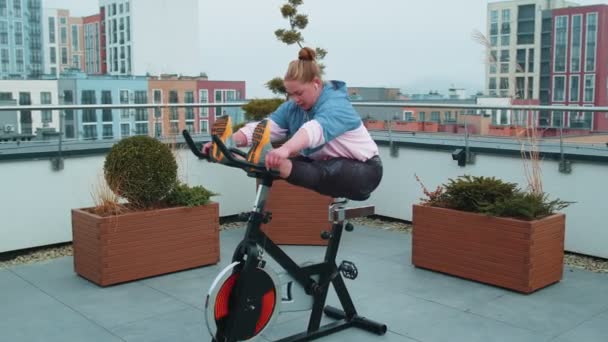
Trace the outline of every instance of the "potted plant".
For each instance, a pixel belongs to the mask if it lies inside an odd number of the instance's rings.
[[[565,215],[559,211],[571,204],[558,199],[550,200],[546,194],[532,191],[522,191],[513,183],[507,183],[493,177],[473,176],[464,175],[450,181],[431,192],[419,181],[426,196],[421,203],[413,206],[413,228],[412,261],[415,266],[425,268],[522,292],[529,293],[561,280],[563,271]]]
[[[219,262],[219,205],[208,200],[213,194],[201,186],[191,187],[177,181],[177,163],[170,148],[156,139],[146,136],[134,136],[122,140],[113,146],[106,157],[104,165],[105,191],[98,192],[96,207],[72,209],[72,226],[75,272],[83,277],[99,285],[104,286],[215,263]]]

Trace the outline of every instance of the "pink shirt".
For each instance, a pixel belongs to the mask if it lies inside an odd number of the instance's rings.
[[[379,154],[377,146],[362,122],[358,128],[346,132],[326,143],[323,136],[323,130],[319,122],[313,119],[305,123],[300,129],[306,131],[309,141],[308,147],[313,148],[324,145],[321,149],[309,155],[310,159],[321,160],[342,157],[361,161],[365,161]],[[271,141],[283,140],[286,136],[287,130],[280,127],[273,121],[269,119],[271,130]],[[239,130],[247,137],[248,146],[251,144],[251,137],[258,122],[254,122],[246,125]]]

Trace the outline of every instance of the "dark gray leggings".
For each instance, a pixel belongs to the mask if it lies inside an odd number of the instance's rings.
[[[292,172],[286,180],[291,184],[304,187],[315,191],[321,194],[336,198],[341,197],[359,201],[366,200],[379,184],[382,178],[383,170],[380,157],[376,156],[364,162],[345,158],[336,158],[325,160],[314,160],[303,157],[292,158]]]

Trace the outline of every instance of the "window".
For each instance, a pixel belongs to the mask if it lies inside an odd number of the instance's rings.
[[[553,81],[553,101],[558,102],[564,102],[565,100],[565,76],[554,76]]]
[[[111,90],[103,90],[101,93],[101,104],[112,104],[112,94]],[[102,109],[102,121],[105,122],[113,122],[113,116],[112,109]]]
[[[496,89],[497,87],[496,80],[497,79],[493,77],[489,79],[489,89]]]
[[[533,48],[529,48],[528,51],[528,67],[527,72],[534,72],[534,50]]]
[[[97,122],[96,109],[82,109],[82,118],[84,139],[89,139],[93,140],[97,139]],[[81,93],[81,102],[83,105],[90,104],[96,104],[96,98],[94,90],[83,90]]]
[[[147,99],[147,91],[143,90],[138,90],[134,92],[134,103],[137,104],[146,104],[148,100]],[[148,114],[145,108],[138,108],[136,109],[135,120],[137,122],[148,122]]]
[[[500,89],[502,90],[509,89],[509,79],[505,77],[501,77],[500,80]]]
[[[214,93],[215,93],[214,102],[232,102],[236,100],[238,96],[236,90],[226,89],[216,89]],[[215,107],[215,116],[230,114],[232,116],[236,115],[233,108],[227,108],[225,109],[221,107]],[[236,117],[232,117],[233,122],[237,123],[239,122]]]
[[[68,64],[68,54],[67,49],[68,48],[65,47],[61,48],[61,64],[65,65]]]
[[[57,63],[56,48],[54,47],[50,47],[49,52],[50,62],[51,64],[55,64]]]
[[[186,121],[190,121],[194,120],[194,108],[192,107],[187,107],[185,108],[186,116]],[[192,91],[186,91],[185,94],[184,102],[187,103],[194,103],[194,92]]]
[[[568,29],[568,16],[557,16],[556,18],[554,36],[555,34],[554,47],[554,72],[565,72],[566,70],[567,41]]]
[[[578,102],[579,100],[580,86],[580,76],[578,75],[571,75],[570,78],[569,98],[569,102]]]
[[[56,37],[55,24],[55,17],[49,17],[48,20],[49,41],[49,43],[54,44],[55,42]]]
[[[22,23],[20,22],[14,22],[14,30],[15,44],[18,45],[23,45],[23,30]]]
[[[516,66],[515,71],[521,73],[525,72],[526,64],[526,49],[518,49],[516,52]]]
[[[67,28],[64,26],[63,25],[60,29],[60,44],[65,45],[67,44]],[[64,19],[63,17],[62,19]]]
[[[80,56],[78,55],[72,55],[72,67],[80,69]]]
[[[124,89],[119,91],[119,96],[120,104],[129,104],[130,102],[130,91]],[[129,122],[131,121],[130,116],[130,109],[126,108],[122,108],[121,111],[121,121],[125,122]]]
[[[135,134],[140,135],[148,135],[149,131],[148,117],[148,113],[146,109],[142,108],[137,108],[135,116]],[[134,93],[134,100],[135,104],[146,104],[148,100],[147,99],[147,90],[136,90]]]
[[[522,99],[525,97],[525,77],[516,77],[516,84],[515,93],[517,98]]]
[[[153,92],[153,102],[154,104],[158,104],[162,103],[162,90],[158,89],[154,89]],[[160,118],[162,117],[162,113],[160,108],[156,107],[155,109],[154,107],[154,114],[155,118]]]
[[[585,75],[584,76],[584,102],[594,102],[595,82],[595,75],[593,74],[587,74]]]
[[[440,120],[440,112],[436,111],[432,111],[434,112],[431,112],[431,116],[430,121],[433,122],[439,122]]]
[[[554,127],[563,127],[565,113],[562,111],[553,111],[552,114],[552,121],[551,125]]]
[[[1,67],[1,71],[6,73],[9,72],[10,59],[9,58],[9,50],[5,48],[2,48],[0,51],[0,57]]]
[[[13,4],[14,16],[18,18],[21,17],[22,13],[22,6],[21,1],[23,0],[13,0]]]
[[[78,26],[76,25],[72,25],[71,28],[71,37],[72,49],[74,50],[78,50],[80,49],[79,38]]]
[[[52,104],[51,99],[51,92],[41,92],[40,95],[40,104],[43,105],[48,105]],[[41,117],[43,124],[47,124],[52,122],[52,111],[50,110],[45,110],[41,111]]]
[[[597,13],[587,13],[587,22],[586,45],[585,56],[586,54],[585,63],[585,72],[595,72],[595,63],[597,44]]]
[[[22,49],[16,49],[15,53],[16,59],[17,68],[17,72],[23,72],[25,71],[24,62],[24,50]]]
[[[536,98],[536,96],[534,96],[534,77],[530,76],[528,78],[528,92],[527,90],[528,95],[527,98],[530,99]]]
[[[412,111],[403,111],[403,115],[404,121],[414,121],[414,116]]]
[[[30,110],[21,110],[20,112],[21,134],[32,134],[32,115]],[[28,92],[19,92],[19,104],[24,106],[31,105],[31,94]]]
[[[581,49],[582,33],[581,27],[582,25],[582,14],[572,16],[572,33],[571,42],[570,71],[573,72],[579,72],[580,70]]]
[[[7,45],[9,44],[9,38],[8,25],[7,21],[0,21],[0,44]]]
[[[200,123],[200,132],[203,133],[209,133],[208,122],[208,120],[201,120]]]
[[[7,0],[0,0],[0,16],[5,17],[7,16],[7,9],[8,7]]]
[[[179,103],[179,99],[178,92],[175,90],[170,90],[169,93],[169,103]],[[179,120],[178,108],[176,107],[171,107],[170,110],[170,121],[174,122]],[[172,134],[173,133],[177,134],[177,128],[174,130],[172,129]],[[172,124],[172,128],[173,128],[173,122]]]

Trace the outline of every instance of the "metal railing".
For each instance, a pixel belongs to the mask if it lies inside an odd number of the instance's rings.
[[[554,153],[555,139],[559,138],[559,155],[564,164],[563,169],[568,171],[566,154],[584,151],[603,155],[606,149],[601,142],[588,144],[579,142],[567,144],[571,151],[566,151],[564,129],[579,129],[579,127],[544,127],[537,125],[541,112],[558,113],[565,118],[566,113],[608,113],[608,107],[588,107],[529,105],[489,105],[481,104],[408,102],[404,101],[378,102],[352,101],[353,106],[360,112],[367,110],[374,110],[374,118],[385,121],[386,128],[372,133],[375,139],[386,140],[391,147],[391,154],[397,155],[398,145],[404,142],[424,144],[444,144],[463,145],[468,164],[474,163],[474,154],[471,148],[479,150],[480,146],[493,145],[497,148],[513,149],[522,146],[522,136],[510,135],[501,137],[480,135],[472,130],[475,125],[472,118],[487,117],[491,111],[507,111],[509,119],[504,127],[515,126],[528,129],[532,127],[541,130],[551,130],[552,141],[538,143],[541,150],[545,149]],[[145,121],[153,128],[156,123],[169,124],[169,116],[155,117],[155,112],[175,108],[231,108],[244,106],[248,101],[200,103],[157,103],[135,104],[85,104],[17,105],[0,106],[0,115],[8,111],[61,111],[56,150],[57,154],[56,163],[60,170],[64,143],[68,142],[74,147],[76,142],[65,139],[65,111],[92,110],[157,109],[153,112],[147,112]],[[418,122],[407,120],[397,120],[395,114],[402,114],[405,109],[452,109],[449,125],[462,125],[461,134],[451,134],[447,132],[433,131],[435,132],[396,129],[393,124],[397,122]],[[14,145],[0,144],[0,157],[3,153],[24,151],[27,146],[41,146],[40,141],[27,141]],[[111,124],[120,133],[120,117],[114,116],[112,122],[102,122],[102,113],[97,113],[95,122],[87,123],[93,125]],[[103,146],[111,144],[122,137],[118,137],[106,140],[84,141],[76,139],[83,149],[92,143]],[[210,119],[214,116],[201,117],[198,114],[186,120],[185,113],[180,113],[180,121],[194,122]],[[521,120],[515,123],[512,117],[517,112],[526,113],[525,125]],[[172,139],[181,142],[178,131],[160,138]],[[194,133],[195,138],[200,140],[209,138],[208,133]],[[75,119],[78,131],[82,129],[82,122]],[[505,137],[510,137],[517,141],[506,141]],[[437,124],[446,123],[439,120]],[[147,133],[155,130],[148,129]],[[184,127],[179,127],[179,132]],[[563,123],[567,120],[559,120]],[[43,145],[49,145],[48,141]]]

